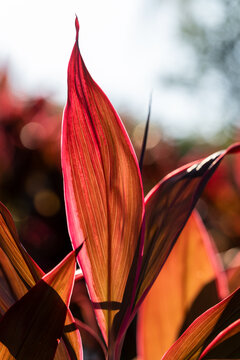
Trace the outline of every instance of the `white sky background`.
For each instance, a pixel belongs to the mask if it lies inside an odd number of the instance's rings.
[[[40,2],[32,0],[1,0],[0,5],[0,67],[6,64],[11,72],[11,80],[15,90],[29,94],[47,94],[64,104],[66,100],[67,87],[66,83],[67,65],[74,42],[75,36],[74,20],[77,13],[80,24],[80,48],[86,64],[92,76],[106,93],[118,111],[127,111],[141,121],[146,119],[150,93],[153,88],[152,120],[159,122],[169,133],[181,136],[187,135],[193,131],[208,135],[215,129],[218,123],[218,116],[221,109],[221,94],[209,90],[208,83],[197,98],[192,98],[184,92],[177,90],[171,91],[164,88],[159,81],[159,75],[172,71],[185,71],[189,68],[192,57],[190,50],[180,45],[175,36],[178,18],[175,0],[170,0],[160,7],[155,0],[44,0]]]

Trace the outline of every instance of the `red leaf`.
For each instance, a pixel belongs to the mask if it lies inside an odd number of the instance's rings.
[[[239,359],[240,353],[240,318],[230,325],[219,334],[216,337],[205,349],[202,353],[199,359],[200,360],[208,358],[209,359],[217,358],[218,359],[236,359],[236,355]]]
[[[165,262],[192,211],[204,188],[224,157],[228,154],[240,151],[240,144],[235,144],[225,150],[217,152],[202,160],[199,160],[181,167],[168,175],[150,192],[146,198],[146,228],[142,266],[139,280],[139,284],[136,299],[137,306],[139,306],[148,292]]]
[[[84,246],[78,257],[96,313],[97,319],[105,340],[108,343],[114,317],[120,308],[133,259],[137,250],[140,254],[141,248],[138,243],[144,207],[142,186],[139,169],[134,151],[127,134],[119,117],[106,96],[90,76],[80,54],[78,44],[78,34],[79,28],[78,21],[76,18],[76,40],[69,63],[68,72],[68,99],[64,114],[62,133],[62,164],[64,180],[65,201],[69,231],[74,249],[85,240]],[[134,291],[135,277],[130,290]]]

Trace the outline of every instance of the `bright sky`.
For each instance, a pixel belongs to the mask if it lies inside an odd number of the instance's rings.
[[[201,98],[192,99],[184,93],[175,90],[170,92],[159,85],[159,74],[169,71],[181,70],[185,71],[192,54],[187,50],[181,48],[175,37],[177,18],[176,8],[174,0],[167,2],[162,7],[158,6],[159,2],[152,0],[43,0],[39,1],[25,0],[9,0],[0,2],[0,66],[7,64],[12,73],[11,79],[15,89],[29,93],[46,93],[65,104],[66,96],[66,80],[67,66],[75,36],[74,20],[77,13],[80,24],[80,48],[86,64],[93,77],[106,93],[118,111],[128,111],[141,121],[146,120],[149,97],[153,88],[153,94],[152,117],[171,132],[179,135],[193,131],[210,131],[216,120],[213,115],[218,109],[220,100],[208,96],[209,110],[204,118],[198,110],[203,107]]]

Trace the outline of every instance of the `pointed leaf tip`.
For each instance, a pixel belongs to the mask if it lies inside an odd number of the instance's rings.
[[[77,257],[85,242],[85,239],[75,250],[75,257]]]
[[[143,162],[146,149],[148,135],[150,119],[151,115],[152,99],[152,93],[151,91],[149,102],[148,114],[146,123],[145,128],[144,135],[142,143],[141,153],[139,163],[140,172],[142,173]]]
[[[75,17],[75,21],[76,35],[76,41],[78,39],[79,27],[80,29],[79,24],[79,23],[77,15]]]

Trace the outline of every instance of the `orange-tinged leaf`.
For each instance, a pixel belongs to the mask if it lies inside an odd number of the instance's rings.
[[[139,306],[148,292],[164,264],[195,205],[208,181],[216,170],[225,155],[240,151],[240,144],[236,143],[225,150],[213,154],[206,158],[186,165],[176,170],[165,177],[148,195],[145,200],[146,218],[146,227],[143,258],[137,293],[136,300],[137,307]]]
[[[44,272],[40,268],[29,255],[22,246],[18,238],[17,232],[11,215],[4,205],[0,201],[0,264],[2,269],[2,273],[0,291],[0,312],[3,315],[15,301],[19,299],[44,276]],[[70,353],[74,353],[74,355],[71,359],[81,360],[82,356],[81,340],[73,318],[69,309],[68,308],[64,333],[64,340],[68,347]],[[63,343],[57,353],[59,358],[65,359],[65,346]]]
[[[173,345],[162,358],[164,360],[192,360],[199,359],[199,357],[204,350],[224,329],[232,324],[240,318],[240,288],[238,290],[204,313],[196,319]]]
[[[4,205],[0,201],[0,247],[7,256],[18,273],[30,288],[35,285],[36,281],[38,281],[44,274],[43,272],[38,266],[31,258],[21,244],[18,238],[17,232],[11,215]]]
[[[240,252],[238,252],[236,256],[235,256],[233,260],[230,264],[228,270],[227,268],[227,273],[229,288],[230,292],[232,292],[237,289],[240,285]]]
[[[98,321],[104,337],[107,343],[114,316],[120,308],[133,259],[137,249],[143,213],[143,195],[141,179],[136,157],[128,136],[119,117],[106,96],[90,76],[79,51],[78,42],[79,25],[76,18],[76,40],[69,63],[68,72],[68,99],[64,114],[62,133],[62,164],[64,179],[65,200],[69,232],[74,248],[80,245],[85,240],[83,248],[78,257],[79,262],[84,273],[91,299],[94,305]]]
[[[2,277],[2,272],[0,275],[0,312],[1,316],[0,317],[14,304],[15,300],[10,291],[9,290],[7,282],[6,283],[5,278]]]
[[[218,262],[213,244],[197,212],[195,210],[189,219],[178,240],[154,284],[139,310],[138,323],[138,354],[145,360],[160,359],[178,337],[183,326],[186,316],[190,314],[192,321],[204,311],[218,302],[217,289],[213,283],[213,294],[205,291],[204,296],[201,296],[201,303],[197,305],[196,300],[205,286],[217,278],[219,287],[223,296],[227,294],[227,280],[224,275],[222,267]],[[191,308],[194,303],[195,309]]]
[[[78,248],[77,251],[74,251],[67,256],[58,266],[60,268],[61,266],[61,273],[58,279],[54,273],[54,268],[52,271],[52,279],[49,272],[48,284],[56,290],[63,301],[67,307],[66,319],[65,320],[63,332],[63,339],[66,347],[71,360],[82,360],[82,348],[81,339],[78,331],[73,317],[71,313],[68,308],[70,303],[70,298],[71,296],[75,278],[75,257],[79,250]],[[70,287],[71,283],[71,289],[66,290],[63,285],[68,283]],[[63,354],[61,359],[64,359]]]
[[[91,300],[90,300],[83,275],[76,272],[74,286],[71,301],[71,310],[76,319],[76,323],[80,330],[83,346],[88,349],[94,352],[98,351],[100,346],[106,353],[106,346],[104,343],[101,332],[97,323]]]
[[[54,360],[71,360],[71,359],[68,352],[66,347],[62,339],[61,339],[57,347],[56,354],[55,352]]]
[[[24,295],[25,295],[28,290],[24,282],[20,277],[13,266],[8,258],[0,247],[0,267],[1,271],[0,282],[0,312],[2,316],[14,303],[16,301]]]
[[[66,348],[68,353],[69,359],[72,360],[82,360],[83,358],[82,347],[82,343],[79,331],[75,322],[75,320],[71,313],[69,309],[67,309],[67,313],[63,331],[63,335],[62,335],[64,343],[63,342],[62,347]],[[55,360],[60,360],[60,359],[65,360],[64,353],[64,349],[63,349],[61,354],[61,351],[58,351],[58,358],[56,359],[56,355],[54,359]]]
[[[65,320],[67,312],[67,308],[74,281],[75,267],[75,250],[56,267],[41,280],[8,310],[0,321],[0,350],[1,358],[11,359],[13,357],[19,360],[32,359],[36,360],[39,359],[52,360],[56,351],[58,343],[62,335]]]
[[[207,359],[235,359],[240,357],[240,319],[238,319],[221,332],[205,349],[198,360]]]
[[[102,360],[102,356],[103,357],[107,359],[108,357],[106,345],[104,343],[102,339],[102,337],[98,336],[98,334],[89,326],[76,318],[75,320],[77,326],[80,331],[81,335],[87,336],[89,338],[88,341],[95,342],[94,348],[88,347],[88,345],[85,349],[91,350],[96,356],[97,357],[99,356]]]

